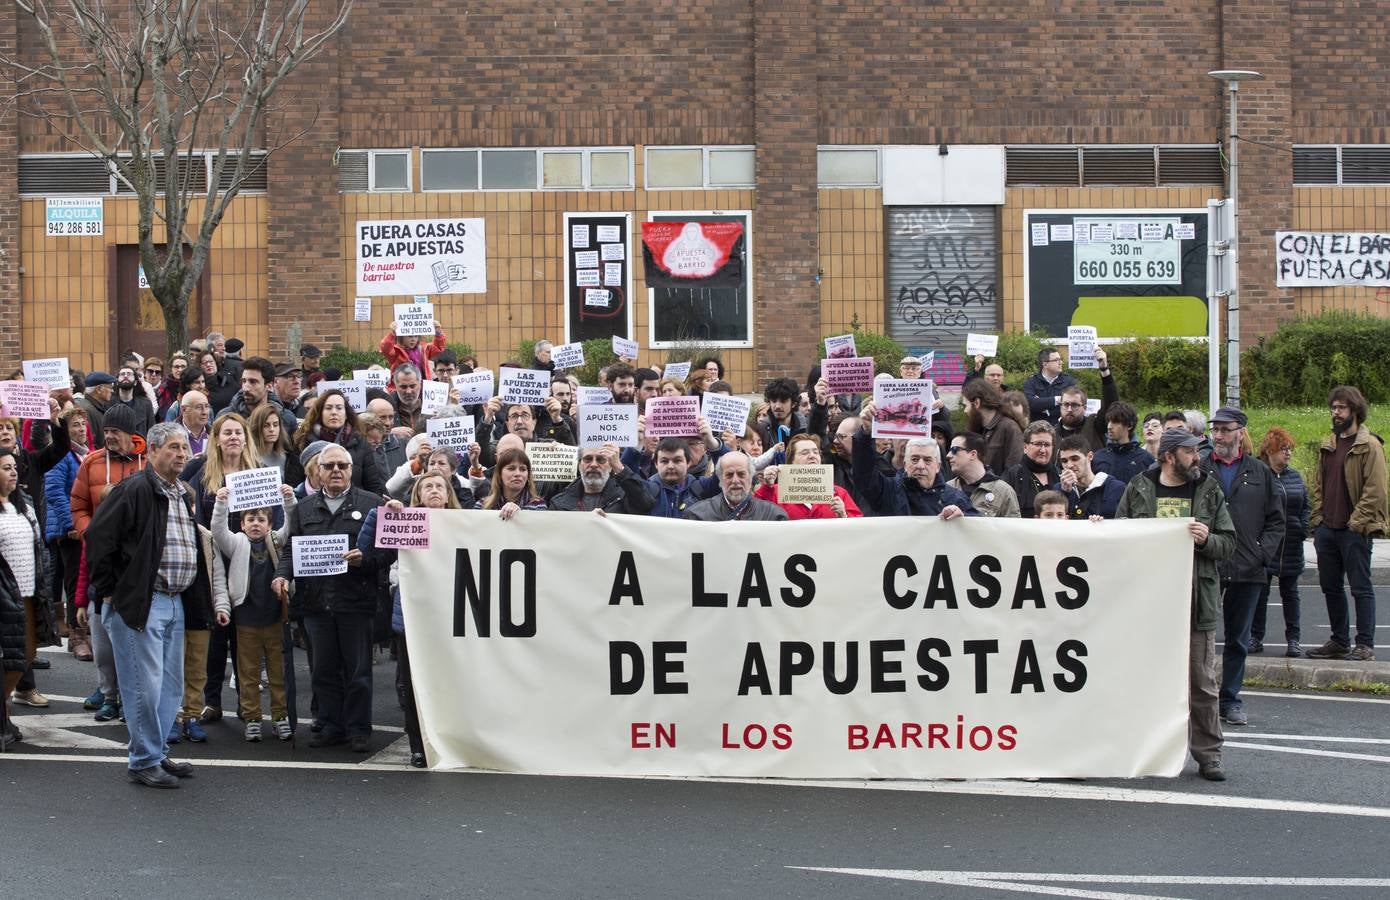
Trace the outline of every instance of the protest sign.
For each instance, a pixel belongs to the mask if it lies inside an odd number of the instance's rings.
[[[527,455],[531,462],[531,474],[535,481],[570,483],[577,477],[579,447],[553,442],[531,442],[526,447]]]
[[[356,293],[371,296],[404,296],[426,294],[486,293],[486,249],[484,221],[481,217],[428,220],[360,221],[356,223]]]
[[[935,363],[935,350],[926,352],[919,357],[924,373],[929,373]]]
[[[858,356],[856,346],[854,334],[847,334],[842,336],[827,337],[824,342],[826,350],[826,359],[833,359]]]
[[[416,336],[428,336],[432,338],[435,333],[433,303],[394,304],[394,316],[397,324],[396,337]]]
[[[385,549],[429,550],[431,544],[429,514],[429,508],[406,508],[399,510],[393,510],[388,507],[380,507],[378,511],[375,536],[375,547]]]
[[[1098,368],[1096,357],[1097,329],[1090,326],[1068,326],[1068,367],[1074,369],[1094,369]]]
[[[52,413],[49,406],[49,387],[43,383],[27,381],[2,381],[0,385],[0,416],[21,419],[48,420]]]
[[[702,396],[702,414],[708,422],[712,431],[716,436],[728,430],[740,437],[746,433],[748,416],[751,408],[751,401],[734,396],[705,392]]]
[[[361,322],[369,322],[371,319],[371,299],[368,297],[356,297],[354,305],[354,321]]]
[[[777,494],[779,503],[830,503],[834,496],[834,478],[832,465],[815,464],[813,465],[783,465],[777,468]]]
[[[45,384],[50,390],[72,389],[72,383],[68,358],[48,358],[44,359],[22,361],[23,380]]]
[[[577,405],[582,406],[600,405],[613,402],[613,397],[610,389],[602,387],[582,386],[578,388]]]
[[[281,507],[284,501],[281,493],[282,475],[278,467],[263,467],[239,472],[229,472],[224,476],[226,485],[229,491],[228,510],[234,513],[252,509]]]
[[[1191,582],[1193,546],[1184,520],[1117,520],[1059,540],[1057,529],[1087,525],[1006,519],[865,518],[846,521],[692,523],[656,517],[519,516],[509,521],[465,511],[432,511],[431,549],[400,556],[399,573],[405,631],[429,763],[440,770],[465,767],[546,774],[837,778],[1172,777],[1183,769],[1187,746],[1189,604],[1173,602],[1173,586]]]
[[[871,437],[900,438],[929,436],[934,398],[932,381],[928,379],[881,379],[874,382],[873,399],[875,409]]]
[[[543,405],[550,392],[551,373],[545,370],[505,367],[500,370],[501,374],[498,395],[504,404],[524,404],[536,406]]]
[[[1390,287],[1390,233],[1348,232],[1281,232],[1276,232],[1276,284],[1280,287],[1320,287],[1342,285],[1370,287]]]
[[[349,550],[348,536],[344,534],[317,536],[292,536],[292,564],[294,577],[317,577],[343,574],[347,572],[348,565],[345,555]]]
[[[457,375],[452,378],[453,385],[459,392],[458,402],[462,405],[469,405],[487,402],[494,395],[494,376],[492,371],[484,369],[470,373]]]
[[[365,412],[367,407],[366,383],[359,381],[341,381],[320,381],[316,387],[317,396],[322,396],[330,390],[338,390],[343,394],[349,406],[358,413]]]
[[[621,359],[636,359],[639,352],[639,346],[638,341],[623,338],[616,336],[612,336],[612,349],[615,355]]]
[[[449,385],[442,382],[430,380],[421,383],[421,413],[427,416],[434,415],[439,409],[448,404]]]
[[[431,443],[436,448],[444,448],[453,450],[458,453],[467,453],[470,444],[475,441],[475,421],[473,415],[440,419],[432,418],[426,421],[426,432]]]
[[[693,437],[699,434],[698,420],[699,416],[700,398],[692,396],[672,396],[670,397],[654,397],[648,400],[645,407],[645,435],[649,438],[680,437]]]
[[[1102,400],[1098,398],[1088,398],[1086,402],[1085,412],[1088,416],[1096,414],[1101,410]]]
[[[555,346],[553,350],[552,359],[556,369],[569,369],[580,368],[585,365],[585,358],[583,345],[579,341]]]
[[[637,446],[637,404],[610,404],[589,407],[579,406],[579,440],[582,447],[598,446],[610,443],[620,447]]]
[[[361,382],[369,388],[387,389],[390,382],[391,373],[383,368],[378,369],[354,369],[352,373],[352,381]]]
[[[687,380],[689,375],[692,363],[688,361],[686,362],[675,362],[666,364],[662,372],[662,378],[672,378],[683,382]]]
[[[989,358],[996,356],[999,339],[998,335],[992,335],[969,333],[967,335],[966,355],[972,357],[977,355]]]
[[[821,362],[821,376],[827,380],[829,393],[835,395],[872,391],[875,372],[875,360],[871,357],[843,357],[841,358],[827,358]]]

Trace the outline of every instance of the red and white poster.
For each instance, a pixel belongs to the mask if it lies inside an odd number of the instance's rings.
[[[659,221],[642,223],[643,249],[647,287],[691,287],[740,286],[743,281],[743,225],[738,222]]]

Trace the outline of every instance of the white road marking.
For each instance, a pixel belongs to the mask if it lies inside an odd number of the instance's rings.
[[[1263,750],[1273,752],[1290,754],[1315,756],[1329,758],[1390,763],[1390,756],[1375,754],[1364,754],[1324,750],[1251,743],[1226,740],[1223,746],[1245,749]]]
[[[1390,699],[1377,698],[1373,697],[1345,696],[1332,693],[1311,694],[1307,693],[1284,693],[1265,691],[1242,690],[1242,696],[1256,696],[1289,699],[1318,700],[1340,702],[1381,704],[1390,706]]]
[[[1291,741],[1301,741],[1325,743],[1342,743],[1375,744],[1381,745],[1390,744],[1390,738],[1364,738],[1316,735],[1277,734],[1241,731],[1240,738],[1258,738],[1264,740]]]
[[[936,870],[866,869],[854,868],[787,866],[786,869],[938,884],[970,888],[981,888],[1053,896],[1088,898],[1099,900],[1178,900],[1172,897],[1128,892],[1099,891],[1052,886],[1057,883],[1130,885],[1175,885],[1223,887],[1246,886],[1308,888],[1390,888],[1390,879],[1238,876],[1190,876],[1112,875],[1080,873],[1021,873]]]

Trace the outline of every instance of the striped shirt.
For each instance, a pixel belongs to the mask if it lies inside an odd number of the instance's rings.
[[[155,591],[173,595],[179,594],[191,586],[196,577],[198,562],[197,535],[195,523],[186,505],[182,486],[177,482],[167,481],[151,468],[157,487],[168,499],[168,507],[165,542],[156,578]]]

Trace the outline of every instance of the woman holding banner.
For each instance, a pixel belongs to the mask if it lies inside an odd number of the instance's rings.
[[[496,509],[503,520],[508,520],[520,509],[543,510],[548,508],[547,502],[538,495],[532,476],[530,460],[523,449],[509,448],[500,453],[493,471],[491,491],[480,508],[489,510]]]
[[[426,768],[426,762],[408,655],[397,565],[398,549],[376,548],[376,534],[379,509],[373,509],[368,513],[355,545],[365,558],[375,558],[378,568],[388,568],[392,599],[391,626],[398,650],[395,686],[399,702],[405,713],[405,729],[411,750],[410,765],[417,768]],[[410,506],[416,508],[439,509],[460,509],[460,504],[448,479],[440,473],[432,471],[416,479],[411,491]],[[391,500],[385,505],[393,512],[405,508],[399,500]]]
[[[833,499],[828,503],[778,503],[777,481],[780,467],[772,464],[762,470],[761,475],[763,482],[753,493],[756,498],[779,504],[792,520],[803,519],[856,518],[862,517],[862,512],[848,492],[838,485],[833,485]],[[810,434],[802,433],[789,438],[786,447],[787,463],[794,465],[821,465],[822,459],[819,440]]]

